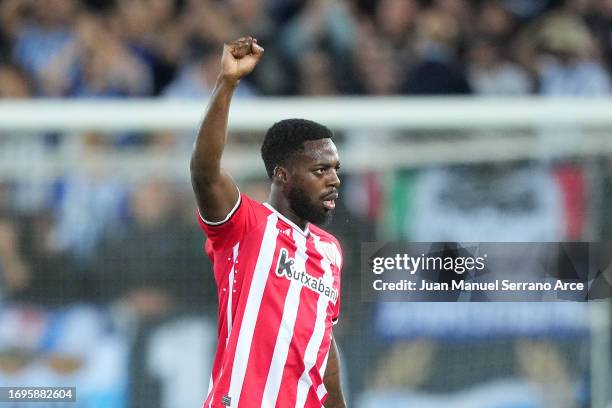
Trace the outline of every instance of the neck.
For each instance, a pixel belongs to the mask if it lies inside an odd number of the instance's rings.
[[[293,211],[287,198],[277,186],[273,185],[269,196],[268,197],[267,202],[273,207],[280,213],[291,221],[303,230],[305,229],[306,225],[306,221],[300,217]]]

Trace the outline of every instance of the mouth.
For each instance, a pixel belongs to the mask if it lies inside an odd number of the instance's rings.
[[[336,205],[335,201],[338,197],[338,193],[333,193],[323,197],[323,205],[325,209],[329,211],[334,210]]]

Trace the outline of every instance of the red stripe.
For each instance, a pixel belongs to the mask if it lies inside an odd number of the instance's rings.
[[[304,407],[321,408],[322,404],[317,395],[316,392],[315,388],[310,388],[308,392],[308,393]]]
[[[305,367],[304,361],[306,348],[314,330],[316,318],[318,294],[308,288],[304,288],[301,292],[300,297],[300,304],[294,330],[293,342],[292,347],[290,347],[280,389],[282,390],[277,401],[276,407],[281,408],[292,407],[296,404],[297,388],[297,382],[304,371]],[[308,257],[306,264],[306,270],[309,275],[316,277],[322,276],[322,272],[320,268],[322,257],[316,249],[312,240],[311,238],[306,242]]]
[[[223,407],[221,399],[228,391],[237,343],[245,307],[252,280],[255,267],[263,241],[264,228],[257,230],[258,238],[253,237],[252,242],[259,242],[258,246],[241,246],[238,256],[238,262],[235,272],[235,291],[233,298],[233,326],[229,341],[226,348],[225,341],[227,330],[226,312],[228,296],[223,297],[219,296],[219,336],[217,348],[217,356],[219,356],[219,365],[213,368],[213,388],[211,392],[213,407]],[[219,294],[223,289],[219,287]],[[237,313],[238,309],[242,312]]]
[[[280,408],[289,407],[293,407],[296,401],[297,387],[297,381],[305,369],[304,360],[305,351],[309,340],[313,332],[316,312],[316,301],[314,304],[312,299],[318,295],[313,292],[305,288],[300,292],[300,301],[293,336],[293,342],[288,352],[287,359],[280,388],[281,392],[277,401],[276,406]]]
[[[265,386],[268,375],[273,354],[282,318],[285,301],[290,284],[289,280],[275,275],[279,253],[281,248],[287,249],[290,257],[295,258],[296,246],[292,239],[285,235],[279,234],[269,278],[266,283],[256,325],[254,330],[252,344],[257,345],[257,349],[251,351],[240,398],[240,407],[260,407]],[[283,228],[279,222],[278,228]]]

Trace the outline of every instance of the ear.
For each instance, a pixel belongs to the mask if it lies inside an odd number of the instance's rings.
[[[273,175],[273,181],[276,182],[283,184],[287,184],[286,183],[288,179],[288,174],[287,169],[281,166],[277,166],[274,168]]]

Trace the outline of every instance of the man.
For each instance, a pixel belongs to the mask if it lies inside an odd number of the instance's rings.
[[[249,37],[224,45],[221,71],[195,143],[191,164],[192,182],[199,209],[199,222],[207,237],[206,250],[213,263],[219,298],[218,345],[213,365],[210,387],[203,407],[273,408],[278,407],[346,407],[340,385],[337,349],[332,334],[332,325],[336,322],[339,311],[340,271],[342,260],[339,243],[333,236],[313,224],[325,224],[334,209],[340,183],[338,176],[339,160],[329,129],[314,122],[298,119],[284,120],[273,125],[267,132],[261,151],[265,166],[272,183],[267,203],[261,204],[240,192],[231,177],[219,166],[226,139],[226,131],[230,101],[240,79],[251,72],[264,52],[256,40]]]

